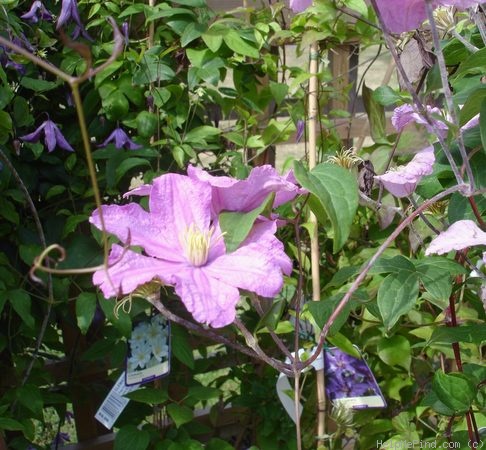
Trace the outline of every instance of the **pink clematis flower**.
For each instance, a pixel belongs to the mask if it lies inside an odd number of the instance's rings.
[[[425,5],[425,0],[376,0],[376,3],[385,24],[391,33],[400,33],[418,28],[425,20],[427,16]],[[454,6],[461,10],[482,3],[482,0],[436,0],[432,3],[434,7],[443,6]]]
[[[304,11],[311,6],[312,6],[312,0],[290,0],[289,2],[289,6],[292,11],[296,13],[299,13]]]
[[[441,233],[435,238],[431,242],[425,252],[426,255],[447,253],[453,250],[462,250],[468,247],[480,245],[486,245],[486,233],[481,230],[476,224],[476,223],[470,220],[461,220],[454,223],[445,231]]]
[[[398,167],[397,170],[389,171],[382,175],[376,176],[374,178],[382,183],[385,188],[393,195],[397,197],[404,197],[413,193],[419,181],[426,175],[430,175],[433,171],[433,165],[435,161],[434,148],[430,146],[417,153],[407,165]]]
[[[229,177],[224,176],[216,177],[199,168],[192,166],[188,166],[188,176],[192,179],[207,182],[212,186],[213,192],[213,211],[214,215],[218,215],[223,210],[229,211],[248,212],[260,206],[268,195],[273,192],[276,193],[273,206],[277,207],[293,199],[298,195],[307,192],[298,186],[292,171],[287,172],[283,177],[270,165],[254,167],[247,179],[239,180]]]
[[[448,127],[444,122],[433,117],[430,118],[435,126],[435,130],[418,112],[416,112],[412,105],[405,104],[395,108],[391,120],[394,127],[397,131],[400,131],[412,122],[423,124],[430,133],[434,133],[439,132],[444,137],[448,134]],[[427,105],[426,108],[428,114],[441,116],[441,112],[439,108]]]
[[[219,225],[211,216],[212,188],[208,183],[177,174],[167,174],[155,179],[150,192],[148,213],[137,204],[103,206],[103,216],[107,231],[117,236],[123,244],[141,246],[146,254],[140,254],[117,245],[112,246],[108,270],[98,270],[93,277],[94,284],[99,285],[106,298],[133,292],[138,286],[156,279],[174,287],[175,291],[195,320],[216,327],[222,327],[232,323],[235,317],[235,308],[240,296],[238,288],[254,292],[263,297],[274,297],[283,286],[283,273],[289,274],[292,268],[290,259],[284,253],[282,243],[275,239],[276,224],[272,221],[260,222],[252,231],[244,242],[233,253],[227,253]],[[101,228],[99,215],[95,210],[89,221],[97,227]]]

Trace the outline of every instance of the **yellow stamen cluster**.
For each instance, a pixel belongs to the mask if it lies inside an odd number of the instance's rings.
[[[198,267],[204,265],[207,261],[209,253],[211,238],[214,232],[214,227],[209,228],[207,231],[201,231],[195,224],[191,224],[183,233],[181,237],[181,242],[185,252],[185,256],[192,265]]]
[[[349,170],[364,160],[355,154],[353,148],[349,149],[343,149],[337,152],[335,156],[328,156],[326,162],[338,165]]]

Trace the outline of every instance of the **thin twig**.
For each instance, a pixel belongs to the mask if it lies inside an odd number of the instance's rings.
[[[313,354],[302,364],[303,368],[308,366],[313,363],[321,353],[324,342],[331,326],[350,300],[352,296],[364,280],[367,274],[377,260],[381,255],[406,227],[410,225],[417,216],[428,208],[433,204],[445,197],[455,192],[462,191],[468,191],[468,185],[464,184],[451,187],[433,197],[425,202],[416,210],[411,213],[408,217],[403,220],[378,249],[366,264],[347,292],[337,306],[326,322],[320,333],[317,347]]]
[[[457,127],[459,127],[459,122],[451,90],[449,85],[448,74],[444,56],[439,38],[439,34],[437,28],[433,12],[431,0],[426,0],[425,2],[428,19],[430,24],[431,32],[434,44],[435,56],[436,54],[443,89],[443,93],[445,98],[449,115],[453,124]],[[461,130],[457,137],[458,148],[465,166],[470,186],[470,190],[474,191],[474,178],[465,147]]]

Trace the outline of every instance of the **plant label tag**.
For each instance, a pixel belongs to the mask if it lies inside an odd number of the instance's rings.
[[[111,429],[118,418],[130,400],[124,396],[124,395],[135,390],[139,387],[138,385],[128,386],[125,383],[125,372],[123,372],[114,385],[96,413],[95,418],[108,429]]]
[[[378,408],[384,408],[386,403],[382,393],[371,370],[361,355],[359,358],[349,355],[336,347],[324,349],[324,365],[325,385],[326,395],[334,405],[355,409]]]
[[[163,316],[159,314],[134,323],[132,333],[128,343],[128,354],[126,364],[126,385],[131,386],[146,383],[169,374],[170,370],[171,341],[170,338],[170,322]]]

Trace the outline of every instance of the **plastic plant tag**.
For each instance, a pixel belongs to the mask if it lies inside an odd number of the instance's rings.
[[[276,385],[277,394],[284,408],[291,419],[295,422],[297,421],[296,409],[293,397],[294,395],[294,391],[289,381],[289,378],[284,374],[280,372]],[[323,370],[323,359],[321,354],[316,359],[306,370],[314,369],[317,370]],[[312,354],[317,349],[315,347],[307,350],[303,349],[299,349],[299,359],[305,359],[306,355]],[[298,412],[299,418],[302,413],[303,408],[301,404],[298,405]],[[286,358],[285,362],[290,364],[290,359]],[[292,352],[291,355],[294,356],[296,352]]]
[[[108,429],[112,428],[115,422],[130,400],[123,395],[138,389],[139,385],[127,386],[125,383],[125,372],[123,372],[118,379],[96,413],[95,418]]]
[[[142,320],[135,323],[128,344],[128,349],[126,377],[126,384],[129,386],[136,385],[148,382],[166,375],[170,372],[170,356],[171,352],[170,329],[170,323],[166,318],[159,314]]]
[[[357,358],[346,353],[336,347],[324,349],[324,358],[325,388],[327,397],[333,404],[355,409],[376,408],[382,408],[386,406],[386,402],[376,381],[374,376],[366,362],[363,358]]]

